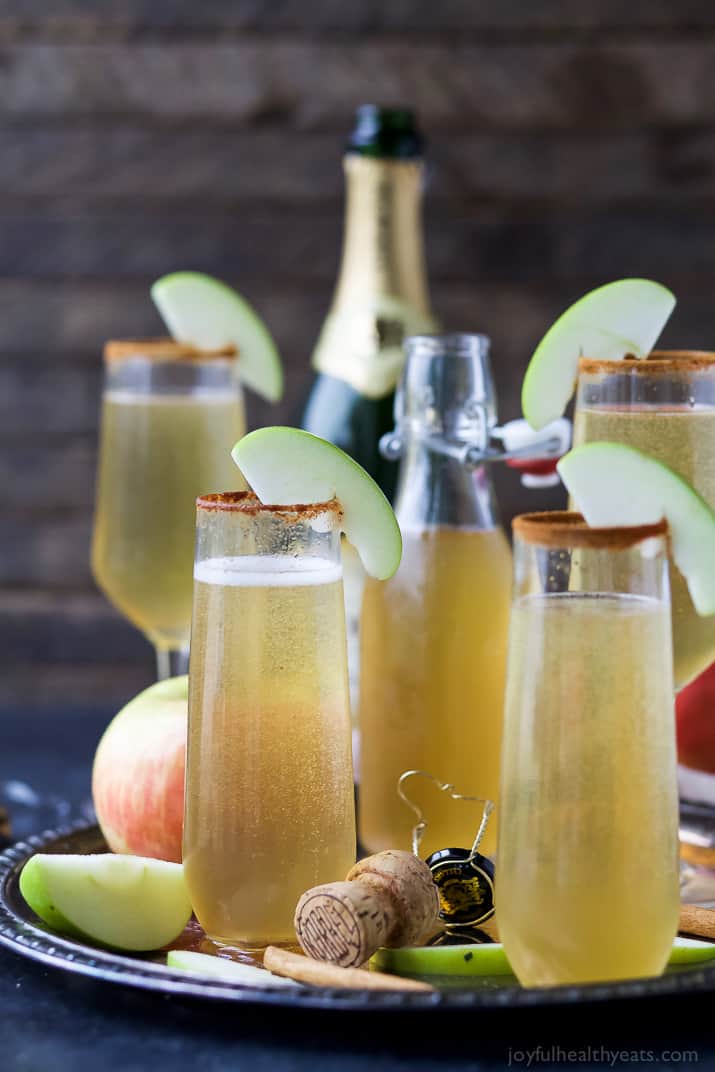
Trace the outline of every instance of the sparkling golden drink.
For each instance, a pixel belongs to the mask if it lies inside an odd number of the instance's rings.
[[[639,529],[588,530],[578,515],[549,513],[515,519],[515,597],[511,614],[503,747],[496,899],[500,934],[511,964],[523,986],[543,986],[659,975],[664,969],[677,928],[679,908],[678,827],[671,635],[667,580],[667,530],[664,523]]]
[[[593,441],[611,441],[625,443],[641,450],[668,465],[694,487],[715,508],[715,407],[627,407],[605,406],[578,409],[575,416],[574,439],[576,444]],[[670,569],[675,687],[682,687],[715,660],[715,616],[701,617],[695,611],[684,578],[674,565]]]
[[[240,476],[230,457],[230,449],[245,430],[243,405],[239,389],[201,390],[186,394],[111,390],[104,392],[95,527],[92,552],[92,569],[98,584],[117,607],[161,649],[183,648],[188,644],[191,620],[196,496],[204,492],[241,484]]]
[[[675,798],[672,681],[667,661],[669,620],[667,610],[659,601],[630,596],[567,595],[527,596],[513,606],[501,805],[502,840],[498,859],[497,910],[506,951],[524,985],[539,985],[657,975],[663,970],[677,927],[679,900],[677,876],[677,808]]]
[[[372,853],[388,848],[410,848],[415,818],[396,794],[399,775],[409,769],[420,769],[455,784],[460,791],[497,799],[508,621],[511,580],[511,557],[506,537],[500,527],[484,531],[438,526],[403,532],[403,559],[395,578],[383,583],[368,579],[363,603],[362,628],[360,719],[362,735],[360,806],[360,840]],[[470,847],[481,817],[481,806],[456,802],[435,790],[410,788],[410,794],[421,803],[429,823],[421,849],[424,854],[453,845]],[[493,853],[496,842],[496,823],[492,818],[480,850]]]
[[[251,553],[196,562],[191,654],[188,751],[183,863],[194,910],[206,932],[214,939],[250,947],[294,939],[293,916],[300,894],[316,884],[343,878],[355,861],[355,826],[343,593],[339,559]]]

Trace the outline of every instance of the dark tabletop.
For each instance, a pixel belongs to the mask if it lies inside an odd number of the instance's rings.
[[[229,1070],[318,1072],[369,1068],[374,1070],[488,1069],[498,1067],[545,1069],[574,1063],[586,1068],[622,1067],[638,1063],[671,1068],[697,1063],[698,1069],[715,1068],[715,1002],[709,994],[548,1009],[494,1010],[414,1015],[372,1012],[368,1014],[226,1006],[137,991],[48,969],[0,948],[0,1072],[221,1072]],[[18,838],[82,814],[88,805],[92,754],[110,713],[16,712],[1,713],[0,783],[12,780],[14,830]],[[26,786],[44,799],[35,801]],[[60,802],[69,801],[69,816]]]

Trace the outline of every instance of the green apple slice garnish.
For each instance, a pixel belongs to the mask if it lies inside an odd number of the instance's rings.
[[[238,350],[241,381],[270,402],[279,402],[283,392],[283,373],[277,347],[268,329],[253,307],[231,287],[219,280],[200,272],[182,271],[164,276],[153,284],[150,293],[173,339],[207,350],[233,346]]]
[[[514,974],[501,943],[480,944],[449,945],[418,947],[380,948],[371,958],[370,967],[376,970],[401,974],[429,975],[489,976]]]
[[[401,533],[393,511],[383,492],[362,467],[336,446],[308,432],[288,427],[261,428],[243,437],[233,448],[232,457],[250,486],[263,503],[278,505],[325,502],[337,497],[343,512],[343,532],[358,552],[366,571],[373,577],[383,580],[392,576],[399,566],[402,550]]]
[[[559,461],[557,469],[575,504],[591,527],[616,527],[646,525],[668,520],[672,557],[685,579],[697,613],[704,616],[715,613],[715,513],[705,501],[687,482],[665,465],[631,446],[619,443],[591,442],[574,448]]]
[[[182,865],[148,858],[110,854],[82,855],[36,854],[27,862],[20,875],[20,891],[31,909],[53,929],[72,936],[85,938],[116,949],[130,951],[145,951],[157,949],[176,939],[182,932],[191,915],[191,905],[185,883]]]
[[[513,975],[513,971],[502,944],[497,943],[409,947],[391,949],[381,948],[371,957],[370,966],[376,970],[409,975],[482,976]],[[667,964],[674,965],[699,964],[715,958],[715,944],[682,937],[676,937]]]
[[[232,961],[222,957],[183,950],[172,950],[167,955],[167,967],[194,973],[220,980],[249,986],[268,987],[285,987],[292,988],[301,986],[294,980],[274,975],[265,969]]]
[[[604,285],[588,293],[567,309],[548,331],[535,350],[526,372],[522,387],[522,411],[530,425],[537,430],[563,415],[573,392],[581,356],[605,360],[619,360],[629,353],[639,358],[646,357],[653,348],[675,306],[676,298],[667,288],[653,281],[635,278],[621,280]]]

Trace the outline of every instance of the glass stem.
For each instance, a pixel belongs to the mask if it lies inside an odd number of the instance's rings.
[[[189,660],[189,652],[188,648],[176,649],[163,649],[156,647],[157,669],[157,674],[158,680],[163,680],[168,678],[185,674],[188,672]]]

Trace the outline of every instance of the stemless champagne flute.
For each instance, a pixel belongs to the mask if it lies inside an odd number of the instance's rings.
[[[514,522],[514,588],[507,673],[496,896],[500,932],[508,957],[521,983],[530,987],[657,975],[664,969],[677,927],[679,904],[676,769],[666,523],[635,528],[589,529],[578,514],[556,512],[518,516]]]
[[[645,360],[604,361],[582,358],[580,362],[574,428],[574,445],[592,441],[611,441],[624,443],[637,448],[666,464],[692,485],[711,506],[715,509],[715,353],[680,351],[655,351]],[[675,686],[680,689],[715,660],[715,616],[701,617],[696,613],[684,579],[676,567],[671,564],[670,579],[671,590]]]
[[[196,915],[210,938],[250,949],[281,941],[294,941],[293,916],[300,894],[316,884],[343,878],[355,860],[355,824],[344,606],[340,552],[341,509],[336,501],[308,506],[266,506],[248,492],[205,496],[198,500],[184,837],[184,871]]]
[[[232,349],[208,352],[167,339],[108,342],[105,349],[105,383],[103,396],[92,567],[98,585],[121,612],[146,635],[156,648],[159,678],[185,672],[190,632],[196,495],[241,483],[228,451],[245,430],[244,409],[236,355]]]

